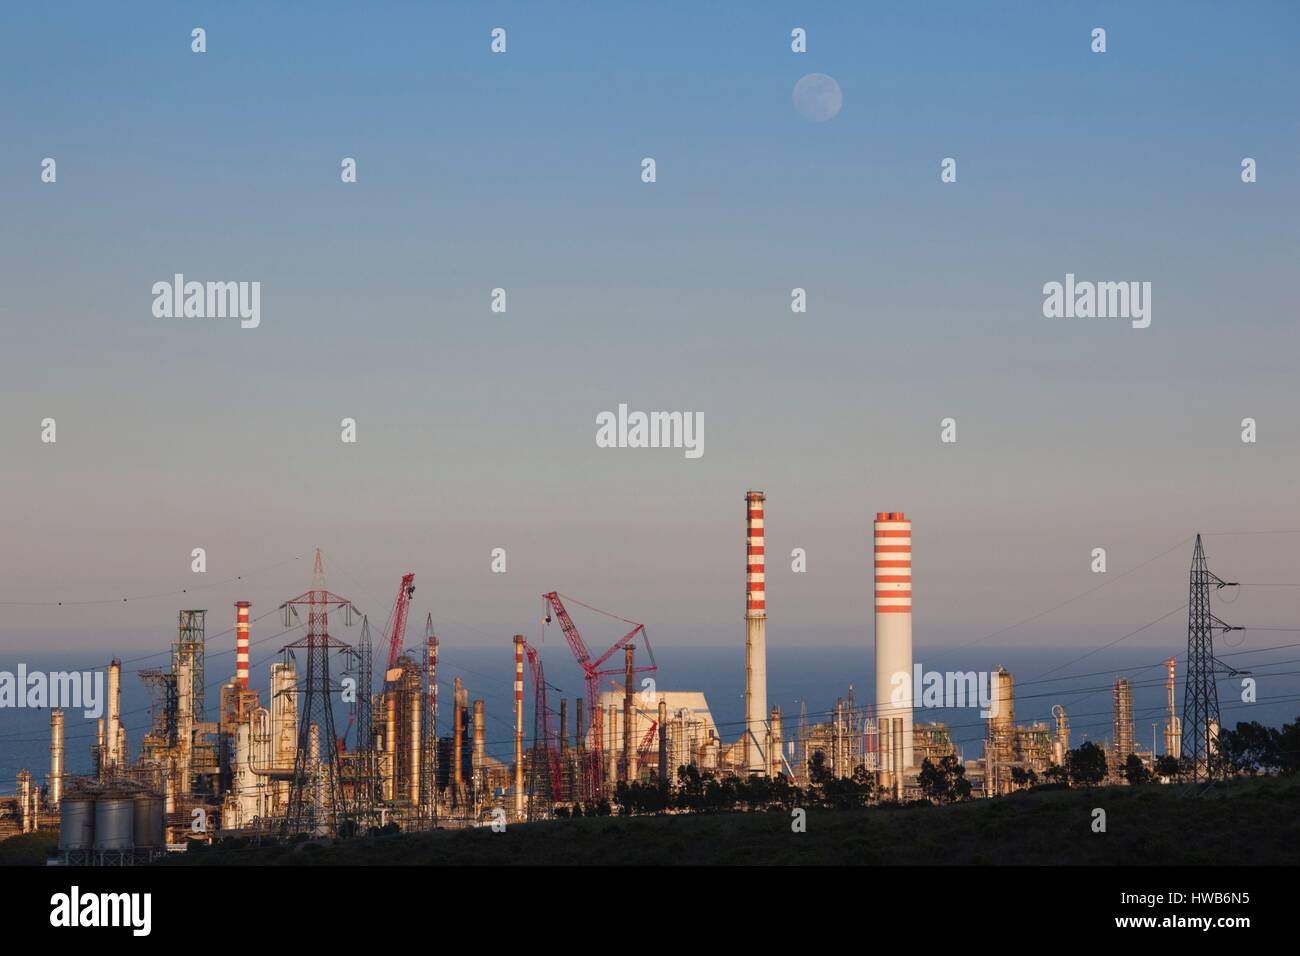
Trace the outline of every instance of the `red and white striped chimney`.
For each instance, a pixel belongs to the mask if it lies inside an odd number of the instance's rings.
[[[764,522],[765,494],[759,491],[750,491],[746,494],[747,514],[746,654],[746,725],[744,754],[747,768],[751,773],[765,773],[768,763],[766,758],[768,709],[767,705],[765,627],[765,531]]]
[[[514,808],[517,816],[522,816],[524,810],[523,795],[523,676],[525,637],[521,635],[514,635],[515,661],[514,703],[515,727]]]
[[[240,601],[235,604],[237,610],[236,633],[236,681],[242,690],[247,690],[249,686],[249,650],[250,646],[249,633],[250,624],[249,615],[251,603],[247,601]]]
[[[878,717],[883,725],[901,717],[902,770],[910,768],[913,760],[912,567],[911,524],[902,512],[879,512],[874,523],[876,704]]]

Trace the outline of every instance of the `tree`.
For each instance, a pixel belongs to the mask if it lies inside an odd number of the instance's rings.
[[[819,750],[813,753],[808,762],[808,776],[810,784],[815,786],[822,785],[833,779],[833,773],[826,765],[825,754]]]
[[[965,769],[954,755],[946,755],[936,764],[928,758],[924,760],[918,776],[918,783],[923,793],[932,801],[938,803],[949,803],[964,799],[969,796],[971,788],[969,781],[965,780]]]
[[[806,793],[796,788],[787,786],[783,775],[779,775],[773,782],[770,791],[769,803],[786,807],[798,805],[798,801],[804,800],[812,805],[833,809],[850,809],[862,807],[869,803],[875,786],[870,775],[863,766],[856,767],[851,776],[839,777],[827,766],[825,755],[822,751],[815,751],[808,760],[809,787]]]
[[[1157,776],[1168,779],[1176,779],[1180,777],[1182,772],[1181,760],[1176,756],[1169,753],[1158,758],[1155,768],[1155,772]]]
[[[1037,782],[1037,775],[1035,771],[1017,766],[1011,767],[1011,778],[1014,785],[1021,788],[1034,786]]]
[[[1281,766],[1281,734],[1275,729],[1267,727],[1255,721],[1238,723],[1235,730],[1222,729],[1218,736],[1219,755],[1226,769],[1234,775],[1246,774],[1252,776],[1262,772],[1270,772]]]
[[[1284,724],[1277,738],[1278,743],[1277,764],[1281,773],[1289,775],[1300,771],[1300,717],[1294,723]]]
[[[1142,761],[1136,754],[1129,754],[1126,759],[1124,771],[1125,777],[1130,785],[1140,785],[1150,782],[1151,775]]]
[[[1107,764],[1105,750],[1090,742],[1085,742],[1078,748],[1069,752],[1067,758],[1067,765],[1071,783],[1088,787],[1096,786],[1106,778]]]
[[[1069,773],[1066,767],[1061,765],[1053,764],[1044,773],[1045,778],[1054,783],[1063,784],[1068,784]]]

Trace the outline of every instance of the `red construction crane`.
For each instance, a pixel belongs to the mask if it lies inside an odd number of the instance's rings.
[[[652,719],[649,728],[640,743],[637,750],[637,755],[638,763],[644,760],[652,745],[658,728],[658,724],[657,719]]]
[[[407,615],[411,597],[414,591],[414,573],[408,573],[402,577],[391,620],[391,631],[390,646],[386,671],[391,670],[394,666],[403,646]]]
[[[644,625],[614,616],[569,597],[573,603],[632,625],[632,629],[594,661],[558,593],[553,591],[542,595],[547,605],[546,624],[551,622],[553,612],[578,663],[584,673],[588,711],[590,721],[589,776],[593,798],[599,798],[604,792],[603,729],[603,716],[599,698],[599,677],[604,675],[624,674],[624,668],[600,670],[602,664],[637,636],[641,637],[650,660],[650,665],[633,668],[635,672],[655,672],[657,668]]]
[[[559,800],[563,791],[562,771],[551,723],[551,713],[546,700],[546,683],[537,650],[525,642],[524,647],[532,676],[536,703],[543,715],[542,741],[538,741],[535,734],[533,746],[535,751],[538,746],[544,747],[552,786],[552,800]]]

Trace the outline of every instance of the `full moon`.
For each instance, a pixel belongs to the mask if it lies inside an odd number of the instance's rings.
[[[823,122],[834,118],[841,110],[843,98],[841,89],[836,80],[828,75],[820,73],[813,73],[804,76],[795,83],[792,98],[794,105],[806,119],[816,122]]]

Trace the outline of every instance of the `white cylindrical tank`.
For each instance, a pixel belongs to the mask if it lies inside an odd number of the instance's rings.
[[[894,748],[895,756],[894,762],[896,769],[894,779],[896,798],[901,802],[905,795],[905,771],[908,765],[904,752],[905,736],[903,730],[903,719],[895,716],[892,720],[892,732],[891,737]]]
[[[282,662],[271,665],[271,699],[270,704],[275,767],[293,766],[296,753],[298,732],[297,727],[297,699],[296,668],[292,662]]]
[[[877,714],[881,720],[901,719],[901,748],[895,747],[895,753],[901,753],[902,766],[895,769],[900,773],[913,765],[912,558],[911,523],[902,512],[879,512],[874,523],[875,661]]]
[[[64,761],[64,711],[54,709],[51,713],[51,740],[49,788],[49,803],[55,807],[61,803],[63,791]]]
[[[146,793],[136,795],[133,807],[133,825],[134,843],[136,847],[147,849],[156,849],[164,846],[164,829],[163,800],[159,795]]]
[[[409,767],[408,776],[408,798],[412,807],[418,807],[420,802],[420,754],[422,743],[421,734],[422,730],[421,719],[421,694],[417,671],[407,677],[409,707],[408,760]]]
[[[93,846],[95,830],[95,801],[92,796],[81,794],[66,796],[60,804],[60,826],[59,847],[61,851],[70,851],[88,850]]]
[[[36,828],[32,816],[31,775],[29,771],[23,770],[17,774],[17,786],[18,810],[20,821],[21,831],[25,833]]]
[[[130,796],[106,795],[97,799],[95,803],[94,849],[99,850],[130,850],[134,844],[134,799]]]
[[[105,741],[106,753],[104,767],[115,767],[124,758],[118,749],[121,743],[120,702],[121,676],[121,662],[115,658],[109,663],[107,681],[107,723]]]
[[[472,744],[471,761],[474,784],[478,786],[486,765],[485,754],[485,702],[481,699],[475,699],[472,704]]]
[[[384,753],[385,757],[381,780],[381,792],[385,800],[392,801],[396,799],[397,748],[397,692],[395,688],[389,688],[384,695],[385,719],[384,728]]]
[[[265,711],[259,708],[248,720],[240,721],[235,728],[235,743],[232,776],[231,793],[236,809],[231,825],[237,827],[248,827],[254,819],[263,814],[261,799],[264,780],[255,773],[255,767],[264,768],[265,764],[258,764],[254,757],[255,750],[265,751],[267,747],[255,740],[254,724],[259,714],[265,717]]]

